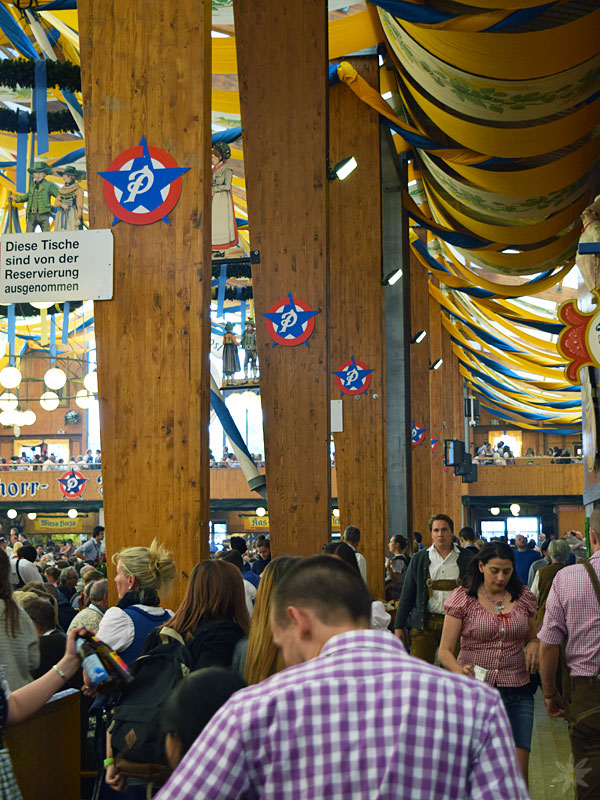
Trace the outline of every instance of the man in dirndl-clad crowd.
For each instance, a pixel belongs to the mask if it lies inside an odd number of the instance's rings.
[[[592,555],[588,561],[565,567],[556,574],[547,599],[543,625],[538,634],[540,641],[540,670],[542,682],[542,691],[547,712],[552,717],[563,717],[568,720],[574,766],[577,800],[597,800],[600,796],[600,509],[596,509],[590,517],[590,539]],[[562,694],[556,686],[556,674],[562,646],[569,675],[562,678]]]
[[[411,655],[433,664],[440,641],[444,619],[444,603],[451,591],[460,586],[473,554],[453,544],[454,523],[447,514],[436,514],[428,521],[432,540],[432,546],[416,553],[411,559],[404,582],[395,620],[395,635],[404,642],[406,635],[405,629],[410,620],[411,626]]]

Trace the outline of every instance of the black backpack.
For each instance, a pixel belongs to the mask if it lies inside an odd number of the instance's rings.
[[[130,669],[135,680],[117,699],[113,713],[113,720],[109,728],[113,753],[129,761],[145,763],[166,764],[160,717],[162,706],[173,689],[192,669],[191,657],[182,637],[173,628],[163,627],[160,632],[160,643],[136,659]]]

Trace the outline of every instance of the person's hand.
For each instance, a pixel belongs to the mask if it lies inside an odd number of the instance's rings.
[[[395,636],[403,643],[405,644],[405,639],[404,630],[400,628],[399,629],[395,629],[394,632]]]
[[[473,665],[461,665],[462,674],[475,678],[474,668]]]
[[[120,792],[125,792],[127,789],[127,783],[125,777],[117,771],[116,766],[113,763],[106,768],[105,781],[113,790]]]
[[[528,643],[525,648],[525,665],[530,674],[533,674],[537,672],[539,668],[539,642],[537,639]]]
[[[555,718],[567,718],[567,713],[565,703],[560,693],[557,690],[556,694],[551,697],[544,697],[544,702],[548,716]]]

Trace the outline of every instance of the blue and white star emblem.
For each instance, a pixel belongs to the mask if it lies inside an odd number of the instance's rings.
[[[72,469],[64,473],[58,480],[61,492],[65,498],[72,499],[80,497],[83,493],[88,480],[79,472]]]
[[[104,196],[108,206],[115,215],[114,223],[121,220],[135,224],[148,224],[161,219],[169,224],[168,214],[174,207],[179,197],[181,189],[181,177],[190,167],[178,167],[172,157],[160,149],[148,146],[143,135],[139,146],[125,151],[114,160],[107,171],[97,173],[104,179]]]
[[[314,330],[314,317],[321,311],[312,309],[303,301],[294,297],[290,291],[288,297],[276,302],[268,312],[263,312],[263,316],[267,319],[267,329],[273,341],[273,346],[280,344],[286,346],[294,346],[306,342]]]
[[[354,395],[366,392],[370,384],[372,374],[374,370],[367,367],[362,362],[358,361],[352,356],[350,360],[341,365],[337,371],[334,371],[338,385],[342,393]]]

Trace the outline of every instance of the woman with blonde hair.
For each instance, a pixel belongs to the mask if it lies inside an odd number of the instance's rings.
[[[244,679],[248,685],[258,683],[281,670],[284,666],[280,650],[274,644],[269,623],[271,600],[273,590],[287,572],[300,561],[299,557],[284,556],[272,559],[262,573],[258,589],[250,628],[244,673]]]
[[[112,560],[116,567],[115,582],[119,598],[117,606],[108,609],[103,617],[98,630],[98,637],[119,654],[127,664],[131,664],[142,651],[147,637],[153,630],[169,621],[173,613],[161,607],[158,591],[168,587],[176,577],[176,567],[169,552],[154,539],[149,547],[137,546],[127,548],[113,555]]]

